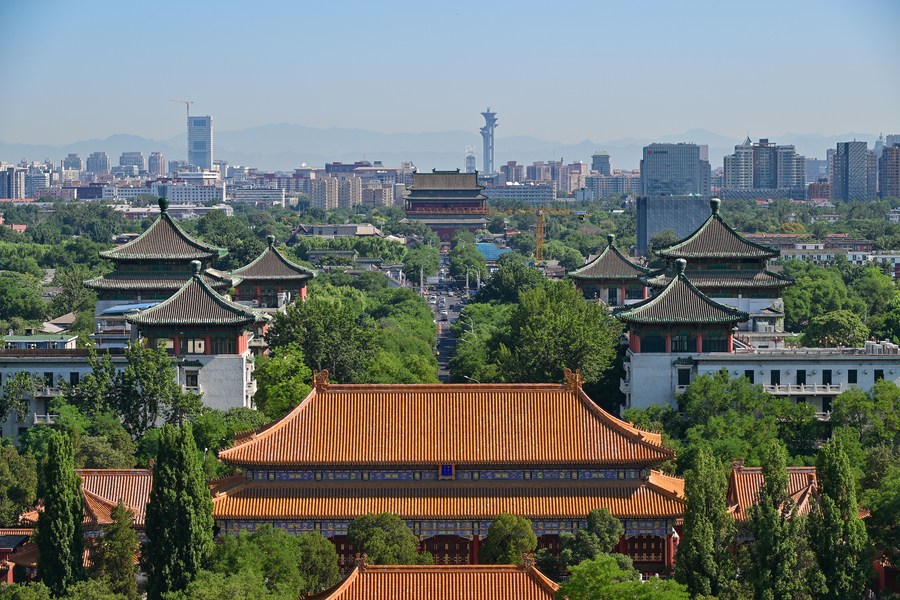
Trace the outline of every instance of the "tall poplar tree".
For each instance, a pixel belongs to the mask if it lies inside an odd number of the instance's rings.
[[[205,482],[190,424],[179,427],[168,425],[162,428],[153,476],[153,483],[146,511],[146,532],[148,540],[143,551],[144,566],[148,577],[148,599],[158,600],[167,592],[184,590],[202,567],[212,549],[213,520],[210,494]]]
[[[867,558],[868,538],[865,526],[859,517],[853,477],[850,467],[850,462],[839,439],[835,439],[826,444],[820,452],[817,461],[817,473],[820,495],[819,506],[815,507],[810,517],[810,543],[825,581],[826,590],[822,598],[828,600],[836,600],[861,597],[868,579],[868,563]]]
[[[48,447],[41,492],[43,510],[39,516],[35,534],[40,555],[38,563],[38,577],[58,596],[64,595],[68,587],[83,577],[83,554],[84,542],[82,524],[84,516],[83,497],[80,478],[74,469],[74,445],[68,434],[54,430],[49,436]]]
[[[786,451],[779,441],[771,441],[762,449],[762,469],[764,480],[759,491],[757,503],[750,508],[750,529],[754,539],[750,548],[752,558],[751,577],[755,600],[778,600],[794,598],[804,587],[804,581],[798,572],[798,536],[800,532],[800,523],[796,516],[796,507],[788,491],[789,477],[786,465]]]
[[[685,493],[687,501],[683,534],[676,559],[675,578],[686,585],[692,596],[720,596],[734,579],[734,561],[731,547],[734,537],[734,523],[726,508],[726,478],[720,464],[715,460],[709,447],[703,445],[695,454],[692,468],[685,473]]]
[[[131,511],[120,500],[118,504],[111,512],[112,523],[104,527],[103,536],[98,539],[96,544],[95,567],[94,576],[107,580],[112,591],[125,596],[130,600],[138,598],[135,568],[135,558],[138,548],[137,535],[133,527],[133,520]]]

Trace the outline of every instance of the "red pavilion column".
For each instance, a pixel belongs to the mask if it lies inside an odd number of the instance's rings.
[[[632,352],[636,353],[640,353],[640,338],[635,332],[631,332],[629,336],[629,348]]]
[[[204,355],[205,354],[212,354],[211,340],[211,336],[207,334],[205,337]]]
[[[625,305],[626,295],[626,287],[624,286],[619,287],[619,291],[621,295],[621,299],[619,303],[621,305]]]
[[[643,289],[643,299],[647,299],[649,296],[649,291],[648,287],[645,286]]]
[[[700,353],[704,350],[702,349],[703,339],[702,334],[698,333],[696,340],[696,353]]]
[[[469,564],[479,564],[479,546],[480,546],[478,534],[473,534],[472,540],[469,545]]]
[[[665,339],[665,352],[667,353],[671,353],[672,351],[672,343],[671,334],[666,334]]]
[[[727,338],[727,352],[731,353],[734,352],[734,343],[733,345],[734,339],[733,334],[730,333]]]
[[[668,533],[665,537],[665,548],[664,552],[665,562],[666,566],[670,568],[670,569],[674,569],[675,563],[675,547],[674,538],[672,533]]]

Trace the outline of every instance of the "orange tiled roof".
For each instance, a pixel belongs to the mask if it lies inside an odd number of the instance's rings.
[[[728,485],[727,498],[729,510],[737,521],[749,518],[749,508],[757,502],[757,497],[764,479],[761,467],[748,467],[738,464],[734,464]],[[804,515],[809,512],[817,493],[816,471],[815,467],[788,467],[789,480],[788,491],[797,506],[797,515]]]
[[[598,408],[577,385],[532,384],[332,385],[320,381],[307,398],[280,421],[236,440],[236,446],[219,452],[219,457],[230,463],[245,465],[289,465],[534,464],[655,464],[673,458],[675,453],[662,445],[660,435],[642,431]]]
[[[410,600],[414,599],[445,600],[541,600],[552,599],[560,587],[532,566],[498,565],[431,565],[427,566],[411,565],[370,565],[355,568],[343,582],[334,588],[314,596],[313,600]]]
[[[667,477],[660,485],[658,473],[647,481],[638,480],[550,482],[546,481],[473,483],[451,482],[423,482],[408,486],[385,482],[269,482],[254,481],[235,484],[232,480],[213,490],[214,518],[230,520],[330,520],[352,519],[369,512],[391,512],[406,520],[457,519],[489,520],[504,512],[533,519],[581,519],[593,509],[606,508],[618,518],[662,518],[683,516],[685,503],[681,481],[681,495],[671,488],[679,488]]]

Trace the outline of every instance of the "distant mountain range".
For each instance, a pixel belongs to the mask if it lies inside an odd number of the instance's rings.
[[[465,146],[475,146],[478,169],[482,167],[481,138],[477,131],[452,131],[417,133],[382,133],[363,129],[317,128],[285,123],[264,125],[241,130],[215,132],[215,157],[236,164],[252,166],[264,170],[291,170],[303,163],[316,167],[332,161],[380,160],[386,165],[398,165],[403,161],[412,161],[420,170],[463,168]],[[634,169],[639,167],[643,147],[652,142],[689,142],[708,145],[712,168],[722,165],[722,157],[733,152],[734,146],[742,142],[704,129],[692,129],[680,134],[648,138],[626,138],[599,142],[585,140],[577,144],[567,144],[525,136],[497,137],[495,150],[497,167],[512,159],[526,165],[539,160],[590,161],[591,154],[601,148],[610,154],[613,168]],[[85,140],[62,146],[17,144],[0,141],[0,161],[17,162],[22,158],[59,162],[67,153],[77,153],[83,158],[96,151],[107,151],[113,164],[117,164],[119,154],[128,151],[141,151],[146,156],[155,151],[161,152],[170,160],[183,160],[185,156],[185,134],[166,140],[154,140],[127,134],[117,134],[104,139]],[[794,144],[800,154],[810,158],[824,159],[828,148],[834,148],[837,142],[856,139],[873,144],[877,136],[869,133],[848,133],[830,136],[786,133],[768,138],[779,144]]]

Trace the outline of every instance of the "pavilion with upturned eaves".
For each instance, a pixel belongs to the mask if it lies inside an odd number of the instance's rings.
[[[96,291],[98,295],[95,312],[97,324],[94,340],[98,348],[124,347],[130,336],[124,317],[130,310],[147,308],[172,296],[192,277],[191,261],[201,261],[202,277],[209,286],[221,293],[234,286],[234,281],[231,276],[211,268],[212,261],[227,254],[226,250],[202,242],[187,234],[168,213],[168,201],[159,199],[160,216],[138,237],[123,245],[100,253],[101,257],[114,261],[115,269],[112,273],[85,281],[85,286]]]
[[[201,393],[205,405],[224,410],[239,407],[251,407],[256,386],[252,377],[253,363],[250,357],[249,344],[254,334],[253,329],[258,324],[265,323],[269,317],[232,301],[218,292],[203,278],[201,261],[192,261],[193,277],[168,299],[152,307],[126,315],[126,320],[133,326],[132,335],[143,339],[152,347],[165,348],[176,360],[179,382],[185,390]]]
[[[558,551],[558,535],[585,527],[589,511],[605,507],[621,520],[626,532],[615,549],[632,557],[637,567],[647,572],[664,573],[674,564],[676,521],[684,515],[683,481],[656,470],[675,455],[663,445],[659,434],[645,432],[602,411],[583,391],[577,374],[567,373],[567,384],[373,385],[330,385],[326,372],[316,374],[314,389],[295,409],[275,423],[236,439],[233,447],[219,452],[219,459],[244,469],[244,474],[213,484],[214,519],[222,532],[252,531],[264,522],[292,532],[319,531],[335,543],[345,569],[352,567],[355,552],[345,537],[351,520],[370,512],[399,514],[439,564],[476,564],[479,544],[496,516],[507,513],[529,518],[542,546]]]
[[[743,338],[757,347],[777,346],[783,336],[783,322],[784,312],[782,292],[793,280],[782,274],[768,270],[767,262],[780,254],[779,250],[750,241],[734,230],[720,215],[720,200],[715,198],[710,201],[711,213],[708,219],[691,235],[667,247],[657,250],[655,254],[667,260],[666,268],[648,275],[643,280],[656,291],[665,288],[676,275],[676,261],[680,259],[688,261],[686,273],[692,284],[707,296],[721,303],[735,307],[748,313],[748,319],[738,326]]]
[[[648,289],[642,278],[649,273],[648,269],[632,261],[615,246],[615,234],[608,234],[608,245],[596,258],[568,275],[587,299],[598,299],[610,306],[620,306],[648,298]]]
[[[315,276],[315,272],[289,260],[275,246],[275,237],[270,235],[267,239],[267,246],[263,253],[249,264],[233,271],[232,276],[239,280],[235,290],[235,300],[239,302],[250,302],[261,308],[279,308],[295,300],[306,299],[306,284]]]

